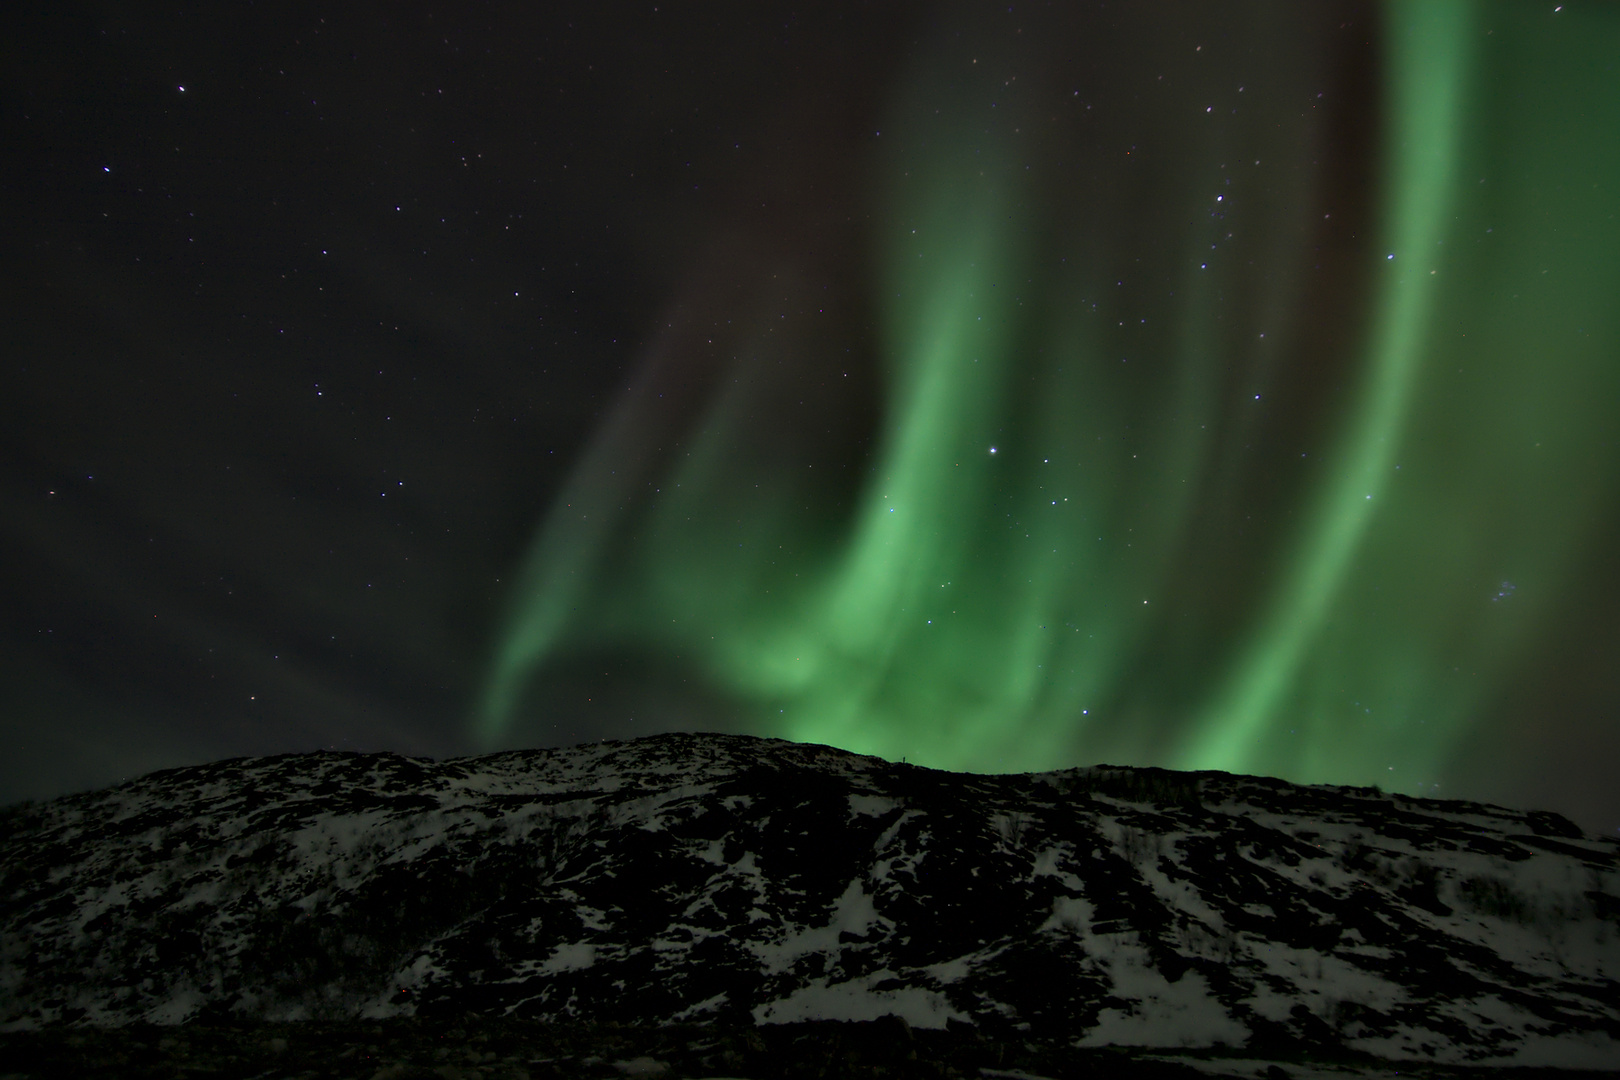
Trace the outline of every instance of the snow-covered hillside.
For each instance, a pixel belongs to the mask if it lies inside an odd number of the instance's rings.
[[[730,735],[670,736],[437,762],[380,754],[294,754],[165,771],[111,789],[0,811],[0,1029],[238,1016],[273,1020],[466,1013],[647,1022],[712,1019],[759,1023],[900,1015],[916,1028],[966,1021],[992,1033],[1095,1045],[1349,1048],[1387,1058],[1620,1068],[1620,844],[1589,838],[1559,816],[1219,774],[1103,767],[1007,777],[944,773],[818,747]]]

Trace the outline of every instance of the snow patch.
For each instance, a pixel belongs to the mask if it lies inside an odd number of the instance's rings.
[[[596,945],[588,942],[573,942],[560,944],[539,970],[547,974],[567,971],[579,970],[593,966],[596,961]]]
[[[815,1020],[868,1021],[891,1015],[903,1018],[914,1028],[943,1029],[951,1019],[964,1021],[968,1018],[952,1007],[942,994],[926,988],[914,986],[877,990],[874,985],[895,978],[889,970],[880,970],[856,980],[834,983],[819,978],[784,998],[757,1006],[752,1012],[756,1024],[776,1024]]]
[[[1145,962],[1145,954],[1140,959],[1123,954],[1111,965],[1116,996],[1128,1000],[1126,1009],[1106,1008],[1100,1011],[1097,1025],[1076,1045],[1093,1046],[1209,1047],[1218,1045],[1241,1046],[1247,1041],[1249,1030],[1228,1014],[1223,1004],[1210,993],[1207,981],[1198,972],[1188,972],[1174,984]],[[1141,952],[1127,947],[1120,953]]]

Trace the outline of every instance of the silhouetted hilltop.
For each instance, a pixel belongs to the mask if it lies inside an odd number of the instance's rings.
[[[1075,1047],[1224,1048],[1253,1055],[1348,1054],[1398,1061],[1620,1068],[1620,844],[1589,837],[1558,815],[1215,773],[1102,767],[1023,775],[953,774],[774,739],[688,734],[433,762],[387,754],[324,753],[235,760],[159,772],[113,788],[0,811],[0,1027],[12,1032],[54,1026],[459,1018],[727,1027],[902,1018],[912,1030],[974,1030],[978,1037]]]

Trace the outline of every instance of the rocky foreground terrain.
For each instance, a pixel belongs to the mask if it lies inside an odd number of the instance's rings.
[[[438,762],[381,754],[314,754],[238,760],[157,773],[114,788],[0,811],[0,1075],[473,1077],[660,1075],[670,1077],[879,1076],[1461,1075],[1480,1070],[1620,1070],[1620,844],[1588,836],[1557,815],[1219,774],[1104,767],[1015,776],[954,775],[818,747],[733,736],[672,735]]]
[[[996,1040],[964,1025],[942,1030],[914,1029],[890,1016],[877,1021],[822,1021],[752,1027],[696,1023],[627,1027],[574,1022],[557,1024],[465,1018],[455,1021],[412,1019],[95,1028],[79,1026],[0,1034],[0,1059],[9,1071],[0,1076],[136,1080],[240,1080],[598,1080],[644,1077],[671,1080],[818,1080],[825,1077],[888,1080],[1203,1080],[1238,1078],[1257,1080],[1612,1080],[1613,1071],[1382,1062],[1355,1054],[1256,1056],[1241,1050],[1173,1051],[1113,1047],[1080,1049],[1038,1039]]]

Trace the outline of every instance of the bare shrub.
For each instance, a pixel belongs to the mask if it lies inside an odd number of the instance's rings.
[[[1161,806],[1182,805],[1194,806],[1201,805],[1204,780],[1197,775],[1154,768],[1126,769],[1110,769],[1100,768],[1076,776],[1072,789],[1077,792],[1093,792],[1125,802],[1157,804]]]
[[[1155,862],[1163,852],[1164,839],[1158,834],[1125,825],[1121,830],[1119,842],[1121,850],[1125,858],[1134,865],[1142,865],[1148,862]]]
[[[1536,913],[1532,902],[1513,888],[1511,884],[1502,878],[1486,875],[1475,875],[1458,882],[1457,893],[1460,904],[1476,913],[1528,924],[1534,920]]]

